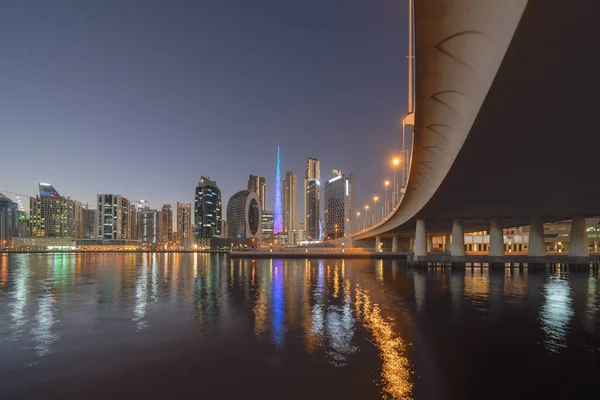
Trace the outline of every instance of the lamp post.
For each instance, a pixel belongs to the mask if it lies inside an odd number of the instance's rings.
[[[335,224],[335,240],[337,240],[338,224]]]
[[[365,205],[365,230],[368,226],[368,215],[369,205]]]
[[[373,224],[375,225],[377,222],[377,208],[376,204],[379,199],[378,196],[374,196],[373,200],[374,202],[374,209]]]
[[[394,188],[393,186],[392,204],[392,208],[396,205],[398,198],[397,187],[396,172],[396,168],[400,163],[400,159],[397,157],[393,159],[393,182]]]
[[[388,212],[387,205],[387,187],[388,187],[390,183],[389,180],[385,180],[384,185],[384,203],[382,219],[384,214],[385,215],[387,216]]]
[[[356,213],[357,221],[357,232],[361,231],[360,226],[360,222],[359,218],[360,216],[360,212],[358,212]]]

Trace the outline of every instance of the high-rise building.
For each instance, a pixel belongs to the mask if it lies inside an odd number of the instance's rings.
[[[274,212],[267,210],[263,210],[261,217],[261,240],[262,244],[272,244],[274,240]]]
[[[256,193],[259,198],[262,211],[266,209],[266,187],[265,183],[266,181],[265,177],[252,175],[249,175],[248,186],[248,191],[252,191]]]
[[[130,239],[133,240],[138,240],[138,210],[135,204],[130,204],[129,219],[129,229]]]
[[[140,242],[149,243],[159,243],[160,211],[146,207],[138,212],[138,234]]]
[[[97,206],[99,217],[99,229],[98,238],[105,239],[130,239],[130,213],[131,205],[129,200],[121,195],[109,194],[97,194]]]
[[[34,237],[63,238],[71,238],[78,239],[82,238],[83,230],[83,222],[82,203],[67,197],[60,196],[53,186],[47,183],[39,183],[39,194],[34,198],[30,198],[30,234]]]
[[[226,220],[222,220],[221,229],[221,234],[223,238],[229,237],[228,236],[227,222]]]
[[[99,217],[98,210],[92,209],[87,208],[87,203],[86,206],[82,211],[83,217],[83,233],[82,237],[85,239],[97,239],[99,232]]]
[[[307,239],[313,241],[320,240],[320,162],[314,158],[308,158],[306,168],[306,174],[304,184],[305,193],[304,212],[304,221]]]
[[[340,170],[333,170],[332,176],[328,181],[324,183],[324,235],[326,239],[335,239],[352,234],[352,218],[354,206],[354,192],[352,174],[348,173],[342,174]]]
[[[9,241],[14,237],[18,236],[18,216],[19,218],[18,204],[14,202],[4,194],[0,193],[0,247],[4,247],[6,245],[5,241]]]
[[[160,242],[167,242],[173,239],[172,227],[173,223],[173,212],[171,204],[164,204],[161,210],[161,223]]]
[[[280,166],[280,149],[278,145],[277,151],[276,174],[274,192],[274,206],[273,210],[274,218],[273,233],[276,235],[283,231],[283,217],[281,185]]]
[[[228,237],[242,239],[256,239],[260,242],[261,234],[261,216],[260,201],[256,193],[245,190],[241,190],[232,196],[228,203],[226,215],[227,217]]]
[[[221,222],[222,218],[221,211],[221,193],[216,182],[202,176],[196,189],[195,193],[194,216],[194,235],[196,239],[216,238],[221,237]]]
[[[283,231],[287,233],[293,230],[296,230],[297,222],[296,210],[297,206],[297,197],[296,193],[297,189],[297,176],[292,172],[287,170],[286,175],[283,185]]]
[[[191,203],[183,203],[177,202],[177,241],[181,242],[185,239],[190,239],[193,237],[192,233],[191,214]]]

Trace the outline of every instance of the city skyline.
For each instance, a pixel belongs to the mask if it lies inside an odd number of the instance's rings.
[[[51,182],[69,197],[94,206],[96,193],[118,193],[132,200],[146,199],[152,207],[192,201],[188,188],[203,174],[219,181],[224,201],[245,186],[248,172],[266,177],[268,195],[265,204],[272,204],[274,173],[272,153],[278,138],[285,156],[280,167],[301,176],[306,157],[321,159],[325,171],[337,168],[354,171],[361,204],[381,189],[378,181],[391,177],[391,169],[384,161],[400,149],[399,121],[407,107],[403,93],[406,86],[406,5],[389,3],[377,8],[354,0],[324,5],[317,1],[283,5],[268,1],[257,4],[237,4],[240,14],[224,4],[155,5],[140,16],[134,4],[83,4],[57,1],[49,5],[4,5],[0,18],[5,33],[0,39],[5,55],[0,72],[6,78],[5,95],[0,101],[0,129],[6,133],[2,144],[11,150],[0,161],[0,170],[12,172],[3,179],[0,191],[14,200],[14,192],[34,197],[38,182]],[[90,151],[89,144],[98,138],[117,145],[103,154]],[[303,196],[298,199],[298,223],[303,217]],[[90,14],[98,17],[99,24],[83,23]],[[367,155],[380,163],[361,163]],[[155,190],[151,182],[161,181],[161,190]],[[31,17],[36,19],[36,29],[29,29]],[[216,47],[208,37],[222,38]],[[249,43],[260,45],[249,53]],[[365,136],[375,136],[379,140],[365,141]],[[244,14],[239,24],[229,23]],[[44,74],[38,73],[38,65],[44,65]],[[357,28],[361,32],[359,40],[354,40]],[[272,18],[260,12],[268,10]],[[274,60],[270,54],[281,54]]]

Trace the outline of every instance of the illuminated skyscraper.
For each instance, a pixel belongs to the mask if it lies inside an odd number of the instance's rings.
[[[183,203],[177,202],[177,240],[180,242],[185,239],[189,239],[193,238],[191,226],[191,203]]]
[[[130,209],[130,201],[121,195],[107,194],[97,194],[97,206],[99,218],[99,223],[98,238],[103,239],[130,239],[130,221],[129,217]]]
[[[283,217],[281,193],[280,168],[280,149],[278,145],[277,154],[276,173],[274,189],[274,210],[273,208],[274,221],[273,232],[275,235],[283,231]]]
[[[194,215],[194,235],[196,239],[218,238],[221,237],[221,224],[222,218],[221,209],[222,205],[221,198],[221,193],[216,182],[202,176],[197,187],[195,192]]]
[[[173,239],[172,229],[173,219],[173,215],[172,206],[169,204],[164,204],[161,210],[161,224],[160,241],[165,242],[169,241]]]
[[[138,222],[139,226],[138,231],[139,241],[146,243],[158,243],[159,239],[160,211],[146,207],[138,213]]]
[[[324,183],[324,236],[328,239],[335,239],[352,234],[352,219],[354,204],[354,192],[352,174],[348,173],[342,174],[340,170],[334,170],[330,179]]]
[[[266,209],[266,193],[265,184],[266,180],[265,177],[250,175],[248,182],[248,191],[252,191],[256,193],[259,198],[261,205],[261,209],[264,210]]]
[[[308,158],[307,162],[305,179],[304,184],[305,195],[304,210],[304,221],[306,232],[307,240],[320,240],[320,162],[314,158]]]
[[[10,240],[17,235],[18,217],[18,204],[14,202],[10,199],[1,193],[0,194],[0,241],[4,242],[5,241]],[[0,247],[2,247],[3,243],[0,243]]]
[[[39,183],[39,195],[34,198],[30,198],[30,234],[34,237],[72,238],[79,239],[83,237],[83,222],[82,203],[59,195],[52,185],[45,183]]]
[[[297,206],[297,176],[292,172],[287,170],[286,175],[283,185],[283,230],[287,233],[291,231],[296,230],[297,220],[296,210]]]

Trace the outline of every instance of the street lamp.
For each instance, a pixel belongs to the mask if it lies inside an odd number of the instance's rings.
[[[387,207],[387,187],[388,187],[390,183],[389,180],[385,180],[384,185],[384,201],[383,214],[385,214],[387,217],[388,212]],[[381,216],[383,217],[383,215]]]
[[[360,227],[360,223],[359,219],[360,215],[360,212],[358,212],[356,213],[357,219],[357,232],[361,231]]]
[[[368,224],[368,215],[369,205],[365,205],[365,229],[367,228]]]
[[[338,224],[335,224],[335,240],[337,240]]]
[[[396,169],[396,168],[400,163],[400,158],[397,157],[393,159],[393,183],[394,185],[392,198],[392,207],[394,207],[397,201],[398,194],[397,191]]]
[[[377,222],[377,208],[376,204],[379,199],[378,196],[374,196],[373,200],[374,202],[374,224],[378,223]]]

